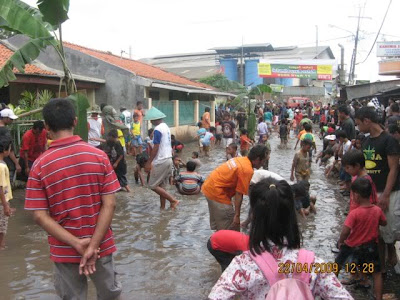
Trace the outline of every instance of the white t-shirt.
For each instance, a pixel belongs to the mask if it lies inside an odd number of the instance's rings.
[[[260,136],[261,135],[268,134],[268,127],[266,123],[264,122],[262,122],[257,125],[257,130]]]
[[[153,144],[155,145],[159,144],[159,148],[157,154],[152,163],[155,165],[162,163],[167,159],[171,159],[172,155],[171,138],[170,130],[167,124],[163,122],[155,127],[154,130]]]
[[[89,125],[88,138],[88,143],[93,146],[96,147],[100,145],[100,142],[98,141],[91,140],[91,138],[101,138],[101,132],[102,120],[103,119],[99,118],[96,120],[92,118],[89,118],[88,121]]]
[[[123,118],[120,118],[123,120],[124,124],[125,125],[126,125],[129,129],[132,122],[132,117],[131,113],[127,110],[125,110],[121,113],[123,116]]]
[[[349,150],[351,146],[351,142],[349,139],[347,142],[343,144],[343,155],[345,155]]]
[[[277,174],[273,172],[266,170],[261,169],[259,170],[255,170],[252,178],[250,184],[252,185],[257,183],[264,179],[271,178],[272,178],[278,181],[285,180],[284,178]]]

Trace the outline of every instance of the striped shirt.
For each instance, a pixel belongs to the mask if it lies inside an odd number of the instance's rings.
[[[104,152],[82,141],[78,135],[66,138],[53,141],[49,149],[38,158],[32,167],[27,184],[25,206],[25,210],[48,210],[51,217],[65,229],[78,238],[93,237],[101,205],[101,196],[117,192],[121,188],[108,158]],[[81,255],[73,248],[49,235],[48,240],[50,247],[50,259],[58,263],[80,263]],[[100,247],[100,256],[104,257],[116,251],[112,234],[111,227],[106,233]]]
[[[176,177],[177,185],[178,189],[181,194],[190,195],[192,195],[200,193],[202,183],[204,182],[205,178],[199,174],[195,172],[182,172]]]

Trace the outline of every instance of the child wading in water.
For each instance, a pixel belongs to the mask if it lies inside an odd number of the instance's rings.
[[[127,171],[127,167],[124,154],[124,151],[118,139],[118,133],[116,129],[112,129],[108,134],[105,142],[102,146],[103,151],[106,153],[114,169],[121,187],[125,189],[127,193],[131,191],[130,190],[126,176]]]
[[[378,246],[379,226],[386,226],[387,223],[386,218],[381,208],[370,203],[370,198],[372,189],[370,181],[365,178],[358,178],[351,184],[351,190],[354,195],[354,200],[359,206],[350,212],[345,221],[338,243],[338,247],[340,250],[335,262],[339,265],[338,275],[340,268],[344,268],[347,273],[356,274],[348,284],[357,283],[358,286],[367,288],[371,285],[368,283],[367,274],[372,274],[374,283],[374,289],[375,299],[382,300],[382,294],[383,282],[378,250]]]
[[[312,141],[307,139],[306,139],[301,142],[301,149],[295,154],[292,165],[291,174],[290,180],[292,181],[296,178],[297,181],[306,180],[308,181],[310,177],[310,166],[309,153],[312,146]]]
[[[301,216],[305,218],[311,212],[316,213],[315,205],[316,199],[315,195],[314,197],[309,195],[309,191],[310,185],[308,181],[303,180],[291,186],[293,192],[296,210],[300,213]]]
[[[227,159],[228,160],[232,158],[234,158],[238,156],[237,151],[237,144],[233,143],[231,143],[231,145],[230,143],[226,149]]]
[[[175,178],[176,186],[178,190],[179,193],[183,195],[194,195],[199,194],[201,190],[201,186],[204,182],[205,178],[196,172],[195,171],[196,167],[196,163],[194,161],[191,161],[187,162],[186,167],[187,171],[186,172],[182,172]]]
[[[12,193],[10,181],[9,170],[5,162],[4,163],[4,158],[8,157],[10,153],[11,149],[11,140],[3,137],[0,141],[0,197],[1,201],[0,212],[0,250],[4,250],[6,248],[5,243],[5,237],[7,232],[8,224],[8,219],[11,215],[14,210],[10,208],[9,201],[13,198]]]
[[[245,129],[241,129],[240,143],[240,147],[241,155],[243,156],[247,156],[248,152],[250,148],[253,144],[253,143],[248,136],[248,131]]]

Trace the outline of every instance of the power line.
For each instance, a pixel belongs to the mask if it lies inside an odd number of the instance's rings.
[[[392,2],[392,0],[390,0],[385,14],[380,27],[373,44],[366,58],[361,63],[357,63],[357,64],[361,64],[365,62],[369,57],[369,56],[374,48],[376,42],[380,34],[380,32],[383,26],[385,21],[390,7]]]

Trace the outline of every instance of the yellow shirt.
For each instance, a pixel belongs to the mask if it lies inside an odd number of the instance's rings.
[[[125,147],[125,138],[122,131],[118,129],[117,131],[118,133],[118,138],[122,147]]]
[[[12,192],[10,180],[9,170],[5,162],[1,161],[0,164],[0,186],[2,187],[5,197],[5,199],[7,202],[13,198],[12,196]]]
[[[141,132],[141,126],[140,122],[137,123],[133,122],[132,125],[132,134],[135,136],[140,136]]]

